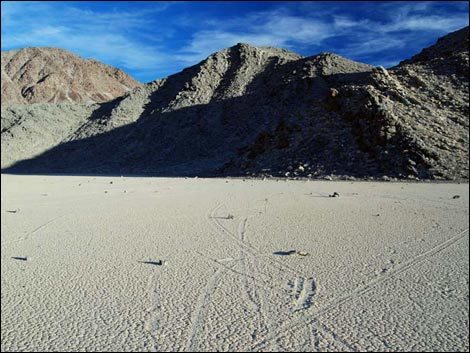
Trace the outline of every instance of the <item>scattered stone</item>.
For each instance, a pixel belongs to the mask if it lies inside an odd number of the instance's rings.
[[[308,256],[309,254],[308,252],[304,251],[297,251],[297,254],[300,256]]]
[[[337,89],[333,88],[331,88],[329,93],[330,97],[334,97],[333,98],[338,96],[339,95],[339,91]]]
[[[453,199],[459,199],[460,197],[460,195],[455,195],[454,194]]]

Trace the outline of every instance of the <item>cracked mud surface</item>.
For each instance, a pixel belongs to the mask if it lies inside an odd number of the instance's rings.
[[[25,176],[2,175],[1,228],[1,351],[63,350],[172,351],[300,351],[426,350],[468,351],[468,277],[468,184],[431,184],[213,179]],[[309,256],[281,256],[274,254],[291,250],[308,252]],[[340,192],[341,198],[328,198],[333,191]],[[20,208],[16,214],[7,211]]]

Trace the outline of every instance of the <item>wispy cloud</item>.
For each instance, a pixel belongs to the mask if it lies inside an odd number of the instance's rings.
[[[345,55],[356,57],[362,57],[389,50],[405,47],[408,40],[415,39],[417,31],[426,39],[425,33],[444,34],[468,25],[468,10],[451,13],[437,11],[436,4],[432,2],[419,2],[413,3],[403,2],[395,4],[388,3],[375,5],[382,14],[380,19],[362,18],[356,13],[350,15],[342,13],[338,14],[338,7],[333,6],[328,8],[321,4],[315,10],[316,3],[309,4],[307,13],[296,13],[288,8],[280,8],[269,11],[264,11],[228,19],[206,21],[206,28],[195,32],[189,44],[182,49],[183,57],[189,60],[202,59],[213,52],[240,42],[246,42],[256,45],[276,46],[291,49],[301,48],[320,49],[326,41],[330,42],[336,38],[340,39],[343,43],[333,43],[334,49],[341,51]]]
[[[440,4],[432,2],[406,2],[397,4],[385,3],[379,10],[384,13],[377,19],[368,18],[363,19],[346,15],[334,16],[334,20],[336,31],[346,38],[345,44],[335,50],[340,54],[358,60],[366,61],[371,64],[380,65],[387,67],[392,66],[416,53],[426,46],[433,44],[438,37],[468,25],[468,11],[461,8],[457,11],[450,12],[439,9]]]
[[[405,41],[401,39],[390,37],[386,38],[382,37],[368,40],[361,43],[358,43],[352,46],[348,46],[343,50],[341,50],[341,54],[348,57],[355,56],[359,56],[368,54],[372,54],[382,52],[391,49],[399,49],[405,45]]]

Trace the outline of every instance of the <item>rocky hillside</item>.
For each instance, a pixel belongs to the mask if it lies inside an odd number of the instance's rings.
[[[95,60],[86,60],[64,50],[56,48],[26,48],[18,50],[6,51],[1,53],[1,100],[2,106],[16,104],[75,102],[73,103],[106,102],[122,95],[140,84],[121,70],[101,63]]]
[[[13,154],[1,168],[9,172],[54,173],[124,173],[174,176],[193,175],[234,175],[333,178],[468,179],[468,80],[468,27],[440,39],[437,44],[390,70],[355,62],[330,53],[304,57],[284,50],[240,44],[213,54],[202,62],[167,78],[144,85],[111,102],[93,106],[90,114],[83,111],[76,119],[81,124],[76,130],[64,130],[61,143],[33,159],[22,161]],[[2,110],[2,153],[12,146],[26,146],[28,138],[22,129],[4,131],[4,121],[12,121],[13,108]],[[36,115],[19,106],[15,111],[16,116]]]

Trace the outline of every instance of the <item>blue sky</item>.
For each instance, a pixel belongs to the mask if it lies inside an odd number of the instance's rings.
[[[199,62],[212,53],[240,42],[245,42],[254,45],[281,47],[308,56],[325,51],[333,52],[354,60],[389,67],[434,43],[438,37],[468,25],[469,7],[467,2],[260,2],[253,1],[241,2],[81,2],[29,2],[1,1],[1,51],[31,46],[52,46],[67,49],[83,57],[96,59],[124,70],[140,81],[147,82],[170,75]]]

